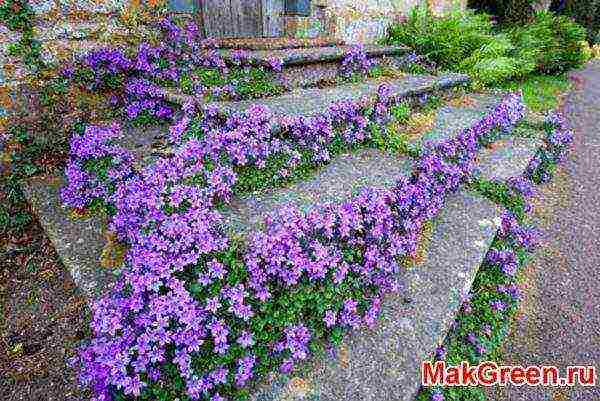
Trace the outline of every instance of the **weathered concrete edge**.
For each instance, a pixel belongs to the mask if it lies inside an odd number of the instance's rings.
[[[335,47],[336,51],[329,53],[320,53],[318,52],[301,54],[297,55],[292,51],[282,59],[283,67],[318,63],[323,62],[332,62],[342,60],[350,46],[323,46],[320,48],[329,47]],[[368,57],[377,58],[385,56],[396,56],[405,54],[411,50],[407,47],[401,46],[391,46],[366,46],[364,50]],[[268,66],[269,62],[266,56],[253,54],[254,51],[250,51],[250,56],[249,60],[252,64]],[[229,63],[233,63],[232,51],[226,50],[220,53],[224,60]],[[297,48],[292,50],[299,50]]]
[[[61,204],[59,191],[66,183],[64,177],[40,177],[22,184],[22,190],[50,240],[78,288],[90,299],[94,299],[102,295],[99,290],[109,288],[116,276],[117,271],[101,267],[100,258],[108,242],[105,236],[105,224],[99,216],[93,216],[85,218],[72,218],[67,208]]]
[[[451,197],[436,220],[434,232],[428,247],[429,252],[423,264],[405,273],[403,278],[406,285],[404,293],[388,297],[384,302],[381,316],[374,330],[361,329],[344,340],[336,359],[313,358],[304,372],[288,381],[285,376],[281,376],[260,387],[252,397],[254,401],[316,399],[325,401],[360,400],[395,400],[412,401],[420,386],[420,362],[427,359],[446,335],[460,305],[459,298],[461,291],[468,291],[494,237],[501,212],[498,206],[485,199],[462,192]],[[405,297],[411,298],[411,303],[405,303]]]
[[[451,73],[439,76],[426,76],[426,78],[432,78],[432,80],[427,82],[419,82],[411,83],[411,86],[407,88],[393,88],[391,96],[396,102],[418,98],[423,95],[427,95],[438,92],[442,92],[456,88],[463,87],[471,82],[470,76],[462,74]],[[218,112],[223,116],[233,113],[238,113],[244,111],[254,104],[262,104],[269,108],[274,108],[267,103],[277,102],[282,103],[289,101],[288,95],[284,95],[262,99],[257,99],[252,101],[230,102],[214,102],[210,104],[216,107]],[[336,100],[345,100],[356,101],[362,98],[366,98],[372,105],[375,101],[379,84],[368,87],[368,93],[358,96],[343,96]],[[313,88],[301,89],[294,93],[294,97],[298,99],[309,98],[316,96],[322,90]],[[319,104],[319,107],[299,115],[308,118],[324,112],[323,106]],[[356,86],[354,84],[338,85],[335,89],[341,92],[345,89],[348,93],[352,93],[351,89]],[[403,79],[390,81],[391,83],[403,81]],[[279,115],[274,112],[275,116]]]

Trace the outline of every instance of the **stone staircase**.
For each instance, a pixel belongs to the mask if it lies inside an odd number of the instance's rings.
[[[444,209],[436,218],[425,256],[420,264],[403,273],[404,292],[385,300],[380,321],[374,331],[360,330],[346,338],[336,356],[331,358],[313,358],[296,380],[274,376],[258,387],[252,396],[254,400],[296,400],[317,398],[321,400],[413,400],[420,385],[420,362],[427,359],[446,335],[459,307],[459,293],[468,290],[495,234],[501,210],[491,202],[476,195],[462,191],[450,197]],[[339,155],[305,181],[234,199],[223,213],[229,231],[244,234],[259,229],[262,218],[287,204],[293,204],[305,209],[324,202],[344,200],[363,187],[389,185],[401,174],[408,174],[413,162],[409,157],[368,148]],[[105,221],[99,216],[73,219],[61,204],[58,193],[65,177],[47,177],[29,181],[23,189],[40,221],[77,285],[91,298],[99,296],[118,273],[118,268],[100,267],[100,260],[109,240],[105,232]],[[215,103],[221,113],[242,112],[251,104],[259,103],[269,108],[275,116],[291,115],[309,117],[324,111],[329,104],[339,100],[374,99],[381,81],[322,88],[299,88],[286,95],[245,102],[229,102]],[[509,137],[498,141],[496,146],[484,150],[478,160],[479,174],[485,178],[519,176],[541,143],[535,135],[531,138]],[[447,105],[437,110],[434,127],[415,141],[416,146],[428,141],[436,142],[457,134],[460,129],[469,126],[499,102],[499,96],[477,95],[469,105]],[[468,77],[450,74],[442,76],[411,76],[386,82],[396,98],[415,103],[424,95],[450,96],[469,82]],[[166,126],[142,130],[129,128],[122,145],[134,151],[140,163],[149,163],[160,154],[155,150],[164,145]],[[287,68],[305,76],[307,65],[315,64],[317,68],[337,66],[341,52],[327,49],[329,59],[317,62],[291,49],[285,49]],[[372,54],[395,58],[401,51],[378,47]],[[260,61],[264,50],[255,50],[254,56]]]
[[[244,50],[251,65],[260,66],[269,66],[272,57],[282,61],[281,81],[291,90],[319,86],[336,86],[340,75],[340,66],[345,55],[352,47],[328,38],[301,39],[261,38],[262,39],[222,39],[216,42],[219,52],[226,63],[234,64],[234,56],[236,50]],[[363,49],[368,58],[381,66],[396,67],[404,66],[407,62],[407,56],[409,49],[402,46],[372,45],[366,45]],[[193,96],[187,95],[175,90],[164,90],[163,95],[168,99],[179,104],[199,101]]]

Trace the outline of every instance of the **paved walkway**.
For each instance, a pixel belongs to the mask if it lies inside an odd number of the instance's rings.
[[[544,232],[543,245],[527,271],[526,294],[521,310],[504,345],[503,364],[552,364],[564,369],[569,365],[594,365],[600,370],[600,61],[596,61],[572,74],[578,88],[566,98],[564,110],[575,132],[575,138],[569,158],[560,170],[552,183],[540,190],[534,222]],[[555,388],[548,387],[509,386],[487,390],[489,399],[495,401],[600,401],[600,386],[591,387]],[[600,371],[596,376],[600,381]]]

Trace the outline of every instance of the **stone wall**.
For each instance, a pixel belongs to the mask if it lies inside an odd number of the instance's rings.
[[[41,57],[44,61],[58,63],[89,51],[106,46],[125,45],[149,36],[149,32],[146,28],[149,22],[156,19],[161,4],[154,0],[146,1],[143,6],[140,0],[28,0],[35,14],[33,25],[33,37],[41,43]],[[20,56],[11,56],[8,50],[11,45],[19,41],[21,34],[10,30],[0,22],[0,133],[8,115],[14,111],[29,107],[26,87],[30,87],[35,76],[22,61]]]
[[[28,0],[35,13],[33,36],[41,42],[42,58],[47,61],[58,61],[72,58],[76,55],[108,45],[112,46],[134,42],[148,36],[147,23],[158,18],[170,5],[179,11],[183,10],[182,5],[194,5],[196,0],[94,0]],[[284,35],[296,37],[311,37],[323,35],[332,35],[349,43],[371,43],[384,36],[387,27],[394,19],[407,14],[412,7],[425,4],[438,13],[445,12],[453,0],[312,0],[312,14],[308,17],[284,17]],[[18,41],[19,34],[8,30],[5,25],[0,24],[0,124],[6,121],[8,112],[24,107],[21,87],[32,76],[17,56],[9,56],[7,51],[11,43]],[[17,103],[20,92],[22,98]]]
[[[348,43],[372,43],[385,36],[387,28],[393,21],[407,15],[414,6],[427,6],[436,14],[441,15],[448,12],[454,6],[464,10],[466,6],[467,0],[363,0],[359,1],[353,0],[313,0],[311,5],[312,9],[311,17],[285,17],[285,31],[288,36],[301,37],[313,37],[321,35],[332,35]]]

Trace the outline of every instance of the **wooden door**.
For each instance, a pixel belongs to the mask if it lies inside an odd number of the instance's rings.
[[[281,15],[283,0],[204,0],[202,3],[202,18],[205,29],[206,37],[248,37],[281,36]]]

